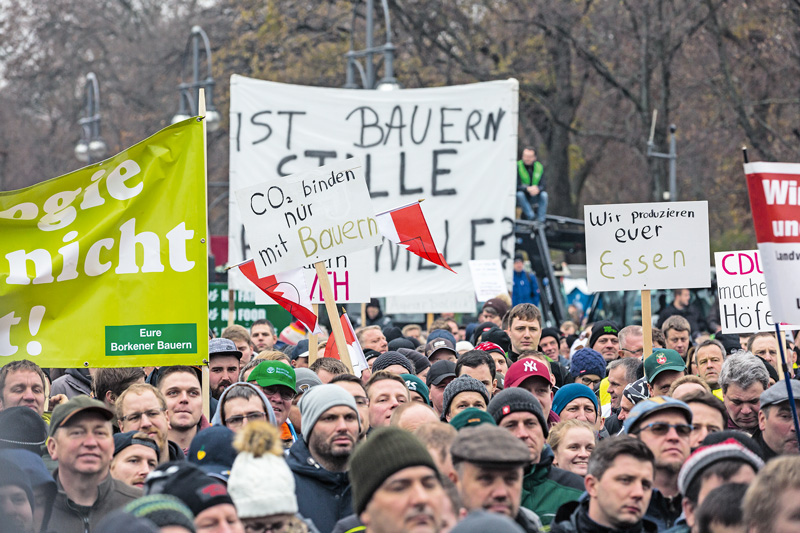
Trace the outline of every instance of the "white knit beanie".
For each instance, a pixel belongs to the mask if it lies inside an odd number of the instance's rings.
[[[240,518],[253,518],[284,514],[294,515],[298,512],[294,477],[283,456],[274,454],[273,439],[280,438],[276,430],[264,422],[250,422],[237,436],[235,446],[241,450],[235,459],[228,482],[228,492],[233,500]],[[250,451],[254,449],[255,442],[256,455]]]

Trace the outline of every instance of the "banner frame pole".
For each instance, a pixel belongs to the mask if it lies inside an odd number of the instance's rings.
[[[320,261],[314,264],[320,286],[322,290],[325,305],[331,325],[340,359],[348,369],[350,373],[354,373],[345,338],[338,311],[336,307],[335,298],[324,262]]]

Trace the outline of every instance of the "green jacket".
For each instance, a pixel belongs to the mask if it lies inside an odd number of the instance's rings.
[[[522,188],[533,185],[540,185],[543,174],[543,165],[538,160],[533,163],[532,167],[533,171],[532,175],[529,173],[527,168],[522,160],[518,160],[518,186]]]
[[[537,514],[548,531],[549,525],[560,506],[565,503],[578,500],[585,490],[583,478],[576,474],[552,466],[554,456],[550,446],[546,445],[542,451],[540,462],[531,469],[523,478],[522,498],[521,505]]]

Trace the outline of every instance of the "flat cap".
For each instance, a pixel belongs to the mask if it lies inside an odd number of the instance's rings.
[[[481,424],[476,426],[466,427],[460,430],[450,449],[454,464],[464,461],[477,464],[511,468],[527,465],[530,461],[530,451],[524,443],[507,430],[490,424]]]
[[[762,409],[767,406],[787,402],[789,401],[786,382],[782,380],[776,383],[764,391],[760,397],[760,406]],[[793,379],[790,380],[792,392],[795,402],[800,401],[800,381]]]

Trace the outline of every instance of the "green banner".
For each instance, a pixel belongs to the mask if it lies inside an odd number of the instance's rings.
[[[206,203],[204,172],[205,149],[202,123],[192,118],[167,128],[110,159],[18,191],[0,192],[0,365],[13,360],[29,359],[44,367],[116,367],[200,364],[207,358],[208,334]]]

